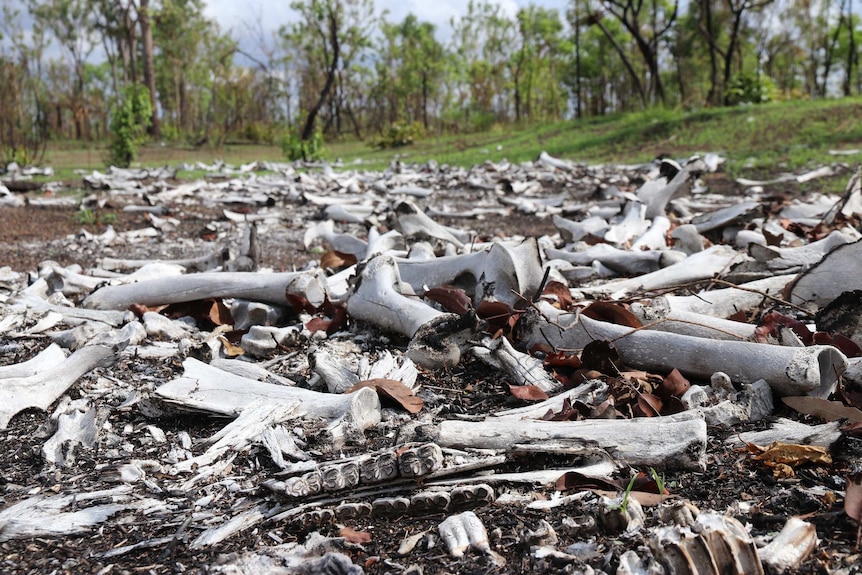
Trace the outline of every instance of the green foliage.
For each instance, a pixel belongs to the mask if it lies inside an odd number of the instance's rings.
[[[725,93],[728,103],[732,105],[743,104],[759,104],[771,101],[771,95],[774,90],[772,83],[769,78],[761,75],[754,75],[745,73],[741,73],[732,77]]]
[[[151,121],[152,111],[149,92],[145,86],[134,84],[126,87],[123,91],[122,97],[114,113],[111,123],[112,138],[109,150],[109,163],[119,167],[128,167],[136,159],[138,146],[143,143],[146,133]]]
[[[272,124],[256,121],[258,122],[252,122],[246,125],[243,131],[244,138],[250,142],[256,144],[273,144],[276,140],[277,136],[276,131],[276,127]]]
[[[71,220],[74,224],[91,226],[98,225],[106,225],[113,224],[117,219],[116,214],[109,212],[105,213],[87,208],[83,208],[71,216]]]
[[[623,496],[619,508],[624,515],[628,514],[627,513],[627,508],[631,492],[638,477],[637,472],[631,477]]]
[[[312,137],[308,140],[302,140],[297,132],[292,131],[284,135],[282,139],[282,150],[284,155],[288,160],[293,161],[301,160],[308,161],[317,161],[323,159],[325,151],[322,133],[318,130],[314,130]]]
[[[378,136],[372,139],[371,146],[378,149],[389,149],[411,145],[417,141],[423,139],[426,135],[425,129],[420,122],[413,122],[408,124],[394,123],[385,128]]]

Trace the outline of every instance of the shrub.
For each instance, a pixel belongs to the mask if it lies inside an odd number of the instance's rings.
[[[151,103],[148,89],[142,85],[132,84],[123,89],[121,99],[113,116],[111,123],[112,138],[109,150],[109,164],[121,167],[129,167],[137,156],[137,148],[144,140],[151,121],[152,111]]]
[[[394,123],[383,130],[380,135],[372,139],[371,146],[380,149],[385,149],[401,147],[413,144],[416,141],[425,137],[426,133],[423,125],[418,122],[413,122],[409,124]]]
[[[756,104],[769,102],[774,88],[770,78],[762,75],[754,76],[754,75],[742,73],[737,75],[732,78],[725,92],[729,104],[734,105],[747,103]]]
[[[286,158],[291,161],[303,160],[308,161],[317,161],[322,159],[324,154],[323,138],[322,133],[316,129],[309,140],[301,140],[299,134],[292,131],[284,135],[282,139],[282,151]]]

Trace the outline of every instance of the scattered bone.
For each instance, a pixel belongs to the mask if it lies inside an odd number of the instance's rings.
[[[256,400],[275,402],[282,401],[301,401],[297,414],[312,417],[319,417],[335,423],[345,417],[362,431],[380,422],[380,404],[376,393],[370,389],[362,389],[350,395],[321,393],[299,388],[260,382],[234,375],[210,366],[192,358],[183,361],[184,376],[165,383],[155,390],[156,395],[172,404],[190,409],[232,416],[237,415]]]
[[[505,565],[505,559],[491,550],[486,529],[480,519],[472,511],[467,511],[460,514],[451,516],[438,525],[438,531],[451,556],[457,558],[462,557],[467,549],[472,548],[481,553],[487,555],[497,567]]]
[[[39,369],[35,374],[22,377],[13,377],[0,379],[0,429],[6,429],[12,417],[23,409],[35,407],[45,410],[61,395],[82,376],[97,367],[105,367],[112,364],[118,357],[117,352],[107,347],[99,346],[87,346],[75,352],[60,363]]]
[[[89,449],[95,446],[101,425],[107,418],[107,412],[89,406],[86,401],[78,400],[56,411],[52,417],[57,420],[57,429],[53,436],[43,445],[42,450],[43,457],[50,463],[58,466],[69,467],[74,461],[74,452],[78,445]]]
[[[500,449],[504,450],[520,444],[533,444],[539,447],[546,446],[548,452],[554,453],[553,441],[572,446],[597,446],[605,450],[618,460],[634,465],[648,465],[658,467],[679,466],[690,469],[703,468],[706,445],[706,425],[701,415],[695,412],[684,412],[676,415],[659,418],[641,418],[630,420],[594,420],[567,422],[537,421],[521,421],[515,426],[508,418],[490,419],[480,422],[446,420],[439,425],[437,441],[442,446],[461,448]]]
[[[815,526],[796,517],[791,517],[777,536],[766,546],[759,551],[763,563],[768,566],[771,572],[782,573],[798,567],[816,547],[818,541]]]
[[[722,341],[651,330],[636,330],[623,326],[591,319],[583,315],[563,314],[545,302],[538,302],[535,308],[527,311],[522,319],[525,345],[548,344],[561,349],[581,349],[595,339],[604,339],[612,341],[624,363],[633,367],[667,373],[676,368],[685,375],[707,379],[715,372],[724,371],[733,381],[750,382],[765,379],[778,395],[801,395],[808,394],[826,398],[834,390],[840,375],[847,369],[848,360],[840,351],[830,346],[816,346],[795,348],[738,341]]]

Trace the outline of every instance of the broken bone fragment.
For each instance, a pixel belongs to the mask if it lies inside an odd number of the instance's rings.
[[[702,469],[705,464],[707,429],[703,416],[694,410],[658,418],[638,418],[630,420],[595,420],[559,422],[536,420],[519,420],[515,426],[512,418],[487,419],[479,422],[447,420],[440,423],[436,440],[441,447],[509,450],[515,445],[531,445],[534,450],[544,447],[551,453],[558,444],[573,446],[593,446],[604,450],[617,460],[634,466],[647,465],[662,468]]]
[[[839,378],[849,366],[846,356],[834,347],[819,345],[799,348],[738,341],[725,341],[651,330],[633,330],[628,327],[592,319],[580,314],[563,313],[545,302],[537,302],[536,306],[525,313],[519,324],[525,345],[546,344],[563,349],[581,349],[595,339],[612,341],[624,363],[632,367],[666,373],[675,368],[687,377],[708,379],[716,372],[725,372],[734,382],[751,383],[763,378],[779,396],[792,395],[812,395],[826,398],[835,388]]]
[[[260,273],[256,272],[222,272],[189,274],[149,280],[131,284],[102,287],[86,298],[83,304],[86,308],[123,310],[134,304],[153,306],[194,301],[211,298],[232,297],[279,305],[290,305],[285,292],[292,286],[300,286],[306,293],[306,299],[313,303],[322,303],[326,288],[326,281],[319,269],[305,272]],[[290,293],[299,293],[293,289]]]
[[[369,322],[385,330],[399,333],[411,338],[407,356],[419,365],[430,368],[451,367],[460,361],[461,347],[478,328],[478,321],[472,313],[464,316],[442,312],[412,296],[410,287],[401,281],[398,267],[392,255],[381,255],[370,260],[363,270],[353,293],[347,298],[347,313],[355,319]]]
[[[486,528],[480,519],[471,511],[467,511],[449,517],[439,524],[438,531],[450,555],[456,558],[463,557],[467,549],[471,548],[489,557],[497,566],[505,565],[505,560],[491,549]]]

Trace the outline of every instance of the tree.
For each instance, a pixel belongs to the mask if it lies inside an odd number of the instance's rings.
[[[160,126],[158,113],[154,58],[153,34],[152,30],[150,14],[150,5],[149,0],[139,0],[138,13],[138,20],[140,25],[142,41],[142,52],[144,84],[147,87],[151,105],[151,118],[149,126],[151,134],[156,138],[160,138]]]

